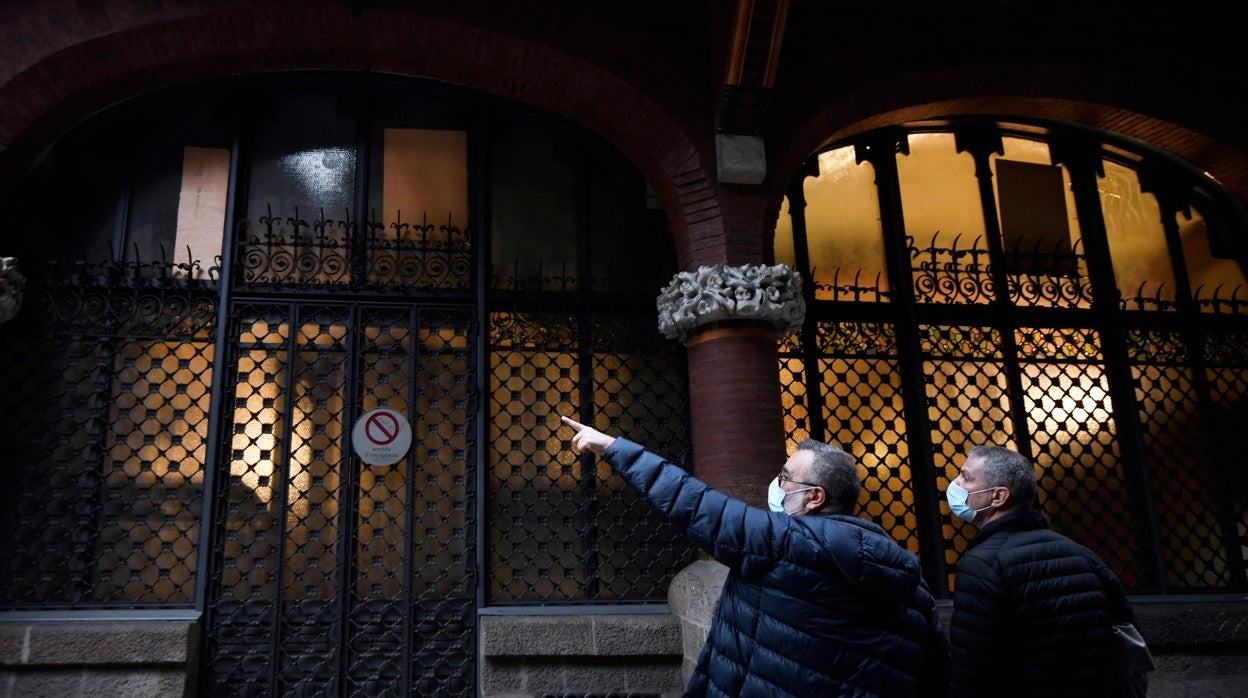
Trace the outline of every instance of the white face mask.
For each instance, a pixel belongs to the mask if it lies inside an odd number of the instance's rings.
[[[790,512],[785,505],[785,500],[788,495],[802,492],[814,488],[810,486],[806,486],[799,489],[787,492],[780,486],[778,476],[771,481],[768,490],[768,505],[770,510],[777,512],[783,512],[792,515],[800,511],[801,504],[798,505],[798,509]]]
[[[973,522],[979,512],[991,508],[993,504],[977,509],[970,507],[968,500],[970,495],[981,493],[996,489],[998,487],[990,487],[974,492],[969,492],[955,483],[949,483],[946,492],[946,498],[952,512],[960,518],[968,522]]]

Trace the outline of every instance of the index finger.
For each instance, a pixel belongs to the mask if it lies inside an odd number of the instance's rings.
[[[584,425],[566,416],[561,416],[561,421],[565,424],[575,429],[578,433],[586,428]]]

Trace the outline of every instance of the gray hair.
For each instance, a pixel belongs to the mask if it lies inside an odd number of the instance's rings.
[[[813,439],[806,439],[798,444],[796,450],[809,451],[814,454],[807,479],[809,484],[819,486],[824,489],[827,495],[827,502],[821,509],[831,513],[853,514],[856,508],[861,486],[857,465],[849,454],[839,447]]]
[[[1009,490],[1016,506],[1031,507],[1037,492],[1037,480],[1032,463],[1023,455],[1005,447],[994,445],[976,445],[969,450],[967,459],[979,459],[983,467],[985,486],[1003,487]]]

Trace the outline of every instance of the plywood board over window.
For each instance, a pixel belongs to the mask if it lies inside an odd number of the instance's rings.
[[[1061,167],[1002,159],[997,159],[996,164],[1002,244],[1005,252],[1007,269],[1010,273],[1071,274],[1075,271],[1066,203],[1064,175]]]
[[[226,149],[187,146],[184,150],[173,259],[177,262],[186,262],[188,258],[183,256],[189,248],[189,260],[199,260],[200,265],[190,270],[175,269],[173,274],[194,279],[207,278],[209,267],[215,264],[215,258],[221,254],[225,221],[229,175],[230,152]]]

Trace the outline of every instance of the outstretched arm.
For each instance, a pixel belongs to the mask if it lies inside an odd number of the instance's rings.
[[[686,533],[694,544],[721,562],[748,575],[762,574],[773,564],[783,546],[782,540],[789,527],[789,517],[754,508],[714,490],[685,471],[628,439],[617,439],[563,416],[562,423],[576,431],[571,444],[578,450],[591,452],[603,458],[634,487],[640,491],[675,526]]]

